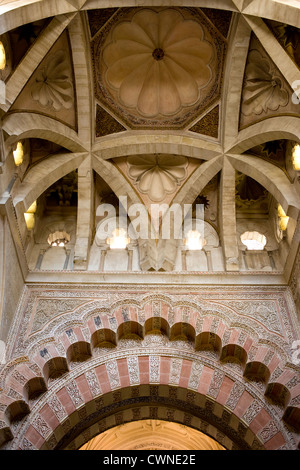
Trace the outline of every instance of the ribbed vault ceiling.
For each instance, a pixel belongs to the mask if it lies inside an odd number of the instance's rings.
[[[5,99],[1,106],[3,147],[1,192],[8,188],[16,210],[22,242],[27,238],[23,213],[60,179],[76,171],[78,175],[78,194],[75,259],[81,267],[86,267],[95,227],[94,212],[93,174],[98,174],[114,195],[127,197],[129,206],[142,202],[148,210],[151,202],[192,204],[214,177],[218,176],[218,212],[209,221],[220,236],[227,271],[238,271],[239,234],[237,224],[236,186],[241,175],[247,178],[247,185],[258,184],[268,192],[266,204],[279,203],[287,215],[295,221],[287,238],[293,239],[300,206],[298,174],[291,165],[292,146],[299,141],[299,101],[295,92],[299,78],[299,8],[292,2],[271,1],[266,2],[225,0],[220,2],[194,1],[182,6],[155,2],[154,6],[139,6],[134,2],[112,8],[109,2],[86,1],[50,1],[2,2],[0,38],[6,52],[6,65],[1,72],[5,87]],[[20,140],[26,149],[24,163],[16,169],[13,163],[13,151]],[[242,203],[243,211],[255,190],[251,189]],[[44,151],[34,153],[37,141],[43,142]],[[265,205],[261,205],[257,214],[267,214]],[[10,180],[16,172],[17,176],[13,187]],[[141,163],[143,158],[148,159],[145,166]]]

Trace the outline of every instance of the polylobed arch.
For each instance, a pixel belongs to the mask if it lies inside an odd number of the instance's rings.
[[[275,383],[269,382],[266,389],[265,393],[266,397],[271,400],[271,402],[278,406],[280,406],[283,408],[287,407],[287,406],[291,399],[291,394],[289,390],[284,384],[280,383]]]
[[[60,431],[53,429],[54,414],[51,419],[49,413],[58,413],[62,420],[59,426],[66,426],[72,414],[78,412],[78,416],[86,416],[86,411],[94,407],[94,398],[102,402],[107,393],[113,393],[115,407],[116,396],[122,396],[122,389],[137,390],[149,385],[154,395],[154,404],[149,405],[149,400],[142,404],[148,411],[140,417],[150,419],[153,408],[161,409],[157,417],[162,420],[168,415],[173,420],[185,407],[178,409],[170,401],[162,402],[159,390],[169,390],[173,398],[179,389],[184,389],[183,397],[201,396],[200,401],[213,410],[223,409],[222,416],[226,417],[226,427],[230,420],[240,419],[246,436],[257,425],[261,431],[256,433],[254,439],[262,435],[271,437],[259,444],[266,448],[275,448],[290,444],[290,438],[284,437],[287,423],[297,432],[297,384],[293,379],[293,371],[288,369],[276,353],[270,350],[270,345],[259,344],[259,338],[251,338],[251,333],[244,326],[233,321],[230,325],[221,317],[213,322],[213,316],[202,312],[200,324],[196,305],[185,306],[174,304],[166,297],[149,296],[145,298],[142,308],[125,300],[116,303],[107,316],[90,306],[90,314],[80,314],[81,320],[71,324],[68,319],[56,327],[53,339],[32,346],[30,360],[23,358],[7,365],[1,378],[2,391],[0,402],[4,414],[0,422],[0,441],[8,448],[17,445],[10,425],[24,419],[24,424],[29,433],[24,441],[38,448],[50,448]],[[119,422],[121,410],[103,416],[111,427]],[[42,440],[31,442],[38,431],[36,423],[44,422],[42,429],[50,428]],[[129,417],[134,418],[139,401],[127,401]],[[95,423],[79,433],[93,438],[88,429],[93,428],[96,434],[100,432]],[[269,426],[276,431],[277,438],[268,435]],[[132,340],[139,339],[140,345],[135,344],[136,350],[132,353]],[[187,424],[192,418],[187,414],[180,422]],[[203,430],[200,424],[202,409],[199,413],[198,429]],[[248,441],[242,444],[243,449],[250,445]],[[132,398],[141,397],[136,390]],[[250,431],[244,427],[247,421]],[[220,432],[220,427],[216,426],[216,433]],[[264,421],[266,414],[270,423]],[[237,412],[239,417],[230,417]],[[263,385],[256,389],[256,383]],[[40,416],[35,416],[38,408]],[[257,415],[257,424],[253,421]],[[151,345],[154,340],[155,350]],[[123,422],[130,418],[123,417]],[[170,414],[170,406],[174,412]]]
[[[145,335],[150,334],[163,334],[168,337],[170,336],[170,326],[168,322],[164,317],[163,319],[160,315],[160,317],[154,317],[148,318],[145,322],[144,327]]]
[[[191,324],[184,322],[176,322],[170,329],[170,341],[182,340],[183,339],[191,342],[194,343],[196,334],[195,333],[195,329]]]
[[[201,351],[199,350],[203,351],[207,350],[210,351],[214,351],[220,355],[221,351],[222,342],[220,336],[213,332],[207,331],[203,331],[196,337],[195,342],[195,349]]]
[[[79,362],[83,362],[87,360],[92,357],[91,347],[89,342],[84,341],[78,341],[72,344],[71,344],[67,350],[67,359],[69,363]]]
[[[139,349],[133,355],[126,347],[107,349],[92,357],[85,354],[87,343],[76,341],[66,348],[66,358],[58,357],[48,360],[50,348],[41,350],[47,361],[43,368],[40,354],[40,362],[21,362],[14,367],[8,366],[9,375],[6,379],[0,403],[5,418],[0,416],[0,442],[8,448],[23,448],[25,442],[37,449],[71,448],[80,434],[87,440],[115,425],[133,420],[138,417],[142,419],[164,419],[190,425],[201,432],[207,424],[215,429],[211,436],[215,438],[223,433],[232,443],[224,447],[247,449],[262,448],[275,449],[292,445],[291,435],[287,436],[284,420],[297,430],[297,407],[287,400],[279,413],[269,400],[270,395],[251,386],[251,379],[254,383],[262,377],[247,377],[246,383],[241,373],[238,377],[235,369],[222,369],[221,363],[200,353],[197,358],[181,349],[177,355],[164,349],[145,353]],[[268,389],[285,390],[291,396],[287,383],[290,376],[282,370],[285,385],[273,382]],[[21,420],[24,438],[23,443],[19,442],[10,425]],[[72,433],[70,442],[58,442],[57,437],[62,435],[62,429],[69,429],[66,436],[67,441]],[[70,352],[70,347],[74,347],[81,355],[76,362]],[[255,370],[262,370],[265,364],[255,361]],[[232,362],[232,350],[237,348],[230,344],[230,362]],[[75,429],[70,429],[69,422],[75,423]],[[106,401],[107,394],[113,397],[112,401]],[[85,442],[76,442],[77,449]],[[147,412],[141,411],[137,415],[137,408],[142,408]],[[234,432],[239,421],[239,433]],[[208,418],[215,414],[212,423]],[[231,422],[233,428],[226,432]],[[119,418],[126,409],[126,416]],[[30,402],[29,390],[34,402]],[[16,399],[11,398],[13,389]],[[99,413],[93,414],[95,406]],[[258,356],[262,357],[262,351],[258,351]],[[116,403],[121,400],[120,409]],[[222,446],[225,440],[218,441]],[[201,404],[195,408],[196,401]],[[241,431],[242,441],[238,438]],[[238,346],[239,351],[245,351]]]
[[[124,339],[131,338],[135,338],[141,340],[143,339],[144,335],[143,327],[142,326],[139,322],[135,321],[123,321],[118,327],[117,333],[118,337],[119,340]]]
[[[204,302],[200,304],[193,302],[183,303],[174,301],[166,295],[159,296],[150,294],[146,296],[142,302],[138,303],[131,299],[124,299],[111,305],[109,309],[97,307],[97,301],[87,307],[80,307],[69,314],[65,314],[63,323],[54,317],[44,330],[43,336],[46,337],[50,333],[53,338],[49,344],[45,340],[45,347],[53,357],[59,356],[60,349],[56,348],[57,341],[64,346],[65,353],[72,343],[85,340],[91,343],[92,350],[99,342],[111,342],[117,346],[120,337],[119,333],[124,331],[124,324],[128,324],[127,331],[138,332],[142,340],[148,334],[152,334],[154,330],[165,336],[170,340],[172,327],[177,324],[187,324],[190,328],[195,348],[204,341],[200,339],[204,333],[209,335],[204,342],[213,337],[219,350],[228,344],[238,344],[244,348],[246,353],[250,355],[252,348],[257,351],[250,362],[257,360],[261,362],[271,348],[275,357],[282,357],[281,361],[288,361],[289,356],[287,355],[283,345],[270,339],[266,343],[260,339],[262,332],[255,329],[256,323],[250,323],[245,317],[245,322],[237,318],[234,310],[211,302]],[[34,337],[29,352],[31,358],[40,362],[40,355],[35,352],[41,350],[40,344],[35,344]]]
[[[284,414],[284,419],[288,424],[292,426],[299,432],[300,432],[300,407],[298,407],[288,406]]]
[[[270,371],[268,367],[264,364],[259,361],[253,361],[247,363],[244,371],[244,377],[245,377],[250,380],[252,379],[261,381],[264,383],[268,382],[270,377]]]
[[[140,407],[141,416],[148,416],[148,414],[143,414],[143,410],[146,410],[150,417],[160,416],[175,420],[180,420],[177,422],[189,423],[195,426],[198,425],[192,423],[193,414],[183,411],[178,402],[178,407],[174,407],[174,400],[178,398],[176,394],[183,390],[183,394],[186,399],[182,400],[183,404],[187,403],[192,406],[196,400],[200,401],[201,405],[199,409],[203,408],[210,413],[217,407],[216,418],[220,417],[218,413],[222,410],[222,417],[227,425],[231,418],[225,401],[226,391],[232,386],[231,390],[235,390],[234,396],[238,396],[239,388],[242,382],[238,380],[234,381],[230,374],[223,376],[221,371],[217,367],[211,372],[208,366],[201,362],[201,355],[198,356],[198,360],[191,363],[187,355],[180,358],[175,358],[184,370],[185,374],[181,375],[171,374],[171,367],[176,365],[173,357],[160,357],[163,368],[164,374],[159,377],[160,383],[158,386],[158,376],[156,375],[150,379],[150,370],[154,371],[157,370],[158,356],[153,353],[148,356],[145,354],[138,358],[112,357],[103,365],[98,361],[94,369],[90,368],[88,361],[94,361],[93,354],[84,354],[88,348],[88,340],[83,341],[78,333],[77,341],[67,347],[67,337],[64,345],[66,353],[66,358],[57,357],[53,362],[51,358],[47,363],[48,369],[45,365],[45,373],[47,377],[47,382],[50,386],[50,391],[43,389],[43,381],[35,378],[29,378],[27,383],[26,381],[30,376],[25,375],[14,379],[25,381],[25,385],[19,381],[16,391],[13,387],[12,392],[23,394],[24,400],[16,400],[7,405],[8,411],[6,417],[14,422],[22,415],[22,406],[17,406],[22,403],[26,404],[37,393],[41,392],[41,397],[39,398],[41,405],[40,411],[26,418],[24,426],[29,425],[32,434],[28,431],[27,437],[20,443],[21,448],[26,448],[31,446],[37,448],[43,448],[41,442],[44,438],[44,445],[50,448],[55,448],[61,444],[57,441],[57,434],[54,433],[58,428],[53,429],[53,420],[58,418],[61,429],[69,424],[69,419],[78,419],[80,423],[89,417],[87,408],[92,407],[102,407],[102,398],[106,397],[111,393],[112,401],[108,400],[108,407],[119,403],[122,396],[123,391],[132,391],[131,399],[133,400],[125,411],[129,410],[129,418],[124,415],[121,409],[115,406],[114,410],[103,419],[107,419],[105,426],[112,426],[127,419],[137,419],[138,415],[137,411]],[[150,142],[151,149],[162,149],[164,154],[166,149],[169,153],[178,152],[179,155],[183,151],[188,156],[195,158],[205,157],[210,163],[214,158],[218,158],[218,154],[220,147],[215,143],[208,143],[200,138],[191,138],[188,145],[183,143],[183,136],[176,134],[172,134],[172,138],[167,142],[166,135],[160,135],[160,142],[157,146],[154,142],[158,140],[158,136],[153,136],[153,142]],[[201,338],[200,345],[215,347],[218,352],[225,351],[225,357],[235,357],[235,353],[243,358],[243,363],[245,363],[249,349],[243,349],[241,345],[236,346],[232,339],[227,343],[218,329],[220,336],[212,330],[208,333],[205,331]],[[256,435],[252,442],[252,448],[262,445],[266,448],[280,448],[285,445],[285,429],[283,425],[278,427],[278,423],[275,419],[265,424],[258,433],[262,441],[255,441]],[[253,425],[250,419],[255,414],[254,421],[256,417],[255,413],[262,397],[259,395],[256,402],[252,401],[244,415],[238,417],[238,430],[243,439],[247,436],[246,443],[250,445],[252,436],[250,426],[244,426],[244,422],[253,426],[258,425],[262,422],[257,418]],[[200,338],[196,336],[196,331],[193,330],[194,326],[183,321],[175,323],[175,327],[165,320],[158,326],[154,321],[156,317],[154,317],[153,323],[154,329],[150,325],[152,320],[148,322],[147,326],[149,334],[152,334],[154,330],[162,332],[168,337],[172,337],[171,332],[179,328],[180,333],[182,327],[188,325],[187,329],[190,333],[185,336],[195,341]],[[80,141],[73,133],[70,137],[69,130],[65,128],[58,132],[52,131],[49,122],[44,122],[44,128],[36,130],[39,136],[43,135],[61,142],[64,136],[68,139],[68,145],[71,150],[79,149],[78,145],[82,146]],[[41,2],[34,2],[33,4],[25,6],[20,10],[20,15],[16,15],[16,21],[23,21],[27,19],[31,22],[35,16],[41,13]],[[297,420],[299,423],[299,408],[295,405],[290,405],[285,412],[285,420],[292,425],[297,425]],[[279,201],[288,212],[288,205],[293,213],[295,209],[299,209],[298,205],[293,203],[293,197],[292,193],[288,193],[290,197],[287,198],[284,188],[282,187]],[[237,140],[237,146],[229,151],[240,150],[245,145],[250,143],[250,139],[249,135],[256,132],[259,126],[256,126],[255,130],[252,126],[250,134],[242,131]],[[100,140],[96,147],[100,149],[101,157],[105,156],[105,158],[114,153],[110,148],[110,142],[114,137]],[[53,2],[50,0],[47,3],[47,14],[57,14],[56,8],[60,8],[59,13],[69,11],[66,3],[59,6],[59,2]],[[200,2],[194,2],[196,6],[205,6],[231,9],[229,5],[233,3],[228,1],[220,2],[198,1]],[[57,399],[57,403],[62,405],[62,408],[55,408],[56,412],[47,416],[49,410],[45,404],[46,400],[52,393]],[[21,129],[23,123],[19,122],[20,128],[20,136],[33,136],[35,131],[34,126],[31,127],[30,123],[26,122],[24,128]],[[258,6],[260,2],[255,0],[249,4],[245,11],[250,14],[256,11],[260,13],[260,17],[265,10]],[[263,123],[264,134],[259,136],[259,139],[273,138],[275,132],[278,139],[277,131],[268,127],[267,124]],[[75,442],[75,448],[77,445],[76,440],[80,434],[85,433],[84,439],[94,432],[90,427],[74,430]],[[132,320],[127,323],[126,328],[129,327],[129,331],[139,332],[139,336],[142,338],[141,328],[140,324]],[[203,379],[202,385],[208,387],[204,390],[195,392],[194,383],[199,374]],[[296,121],[293,121],[293,131],[289,134],[285,131],[280,129],[280,135],[294,139],[296,135],[299,137],[295,130],[295,125]],[[285,394],[288,387],[281,383],[278,388],[278,392],[271,393],[273,398]],[[264,369],[260,364],[260,371],[258,375],[258,379],[263,378],[265,385],[268,381],[268,370]],[[84,361],[87,366],[86,374],[76,375],[76,367],[80,368],[80,360]],[[154,402],[142,403],[141,407],[138,406],[141,389],[144,394],[142,397],[149,396]],[[256,374],[257,370],[256,367],[259,361],[252,358],[250,370],[253,374],[252,377],[257,378]],[[217,432],[221,433],[220,428],[220,422],[217,420],[216,426],[209,422],[211,433]],[[124,338],[123,331],[125,328],[125,322],[118,324],[118,329],[119,339]],[[138,147],[137,151],[144,153],[148,145],[146,136],[142,144]],[[8,25],[9,19],[14,17],[10,12],[4,15],[4,28]],[[144,370],[138,377],[135,373],[135,368],[137,363],[142,365],[139,371]],[[98,5],[102,7],[109,6],[109,2],[93,2],[94,7]],[[297,10],[285,5],[282,11],[287,12],[288,7],[289,15]],[[99,388],[101,384],[107,388],[103,392],[97,391],[97,380]],[[277,119],[272,121],[278,128],[278,132],[282,122]],[[158,400],[161,392],[163,398],[167,394],[167,399],[164,403]],[[4,428],[1,421],[1,430],[4,429],[4,434],[8,432],[8,427],[6,422]],[[12,142],[17,138],[12,133],[7,143]],[[201,422],[204,428],[207,423],[205,420],[198,416]],[[75,12],[77,9],[69,2],[71,10]],[[105,174],[109,177],[109,165],[107,165]],[[126,368],[132,367],[132,371],[126,375]],[[117,370],[119,375],[116,380],[113,372]],[[54,390],[56,386],[59,390],[60,394],[56,395]],[[128,146],[126,151],[131,152],[129,140],[128,138]],[[120,144],[117,151],[120,152],[122,135],[119,140]],[[103,379],[100,384],[98,377],[98,372]],[[271,386],[274,382],[268,385],[268,393],[270,393]],[[132,6],[136,6],[138,2],[132,0]],[[170,383],[168,381],[170,377],[174,377],[174,381]],[[11,387],[15,386],[16,382],[9,382]],[[10,124],[7,120],[7,130],[10,130]],[[251,395],[248,390],[247,400],[251,401],[249,395]],[[72,446],[74,441],[73,438],[68,445]],[[105,382],[104,377],[108,377],[109,383]],[[141,137],[141,134],[135,133],[135,137]],[[113,338],[113,331],[109,329],[111,337]],[[233,408],[232,401],[230,401],[230,410]],[[84,389],[87,380],[89,387]],[[75,410],[70,409],[73,402]],[[179,413],[183,413],[183,417],[178,417]],[[207,335],[213,335],[217,336],[208,338]],[[47,426],[52,432],[47,433]],[[203,178],[201,179],[200,183],[204,185]],[[196,375],[190,374],[193,369]],[[29,12],[34,13],[34,15],[30,17]],[[31,194],[32,201],[36,198]],[[96,339],[99,339],[97,334],[94,333]],[[271,435],[275,428],[276,434]],[[79,5],[84,6],[84,0]],[[283,2],[276,2],[282,6]],[[222,388],[224,382],[227,387]],[[63,401],[68,397],[70,401]],[[77,331],[74,331],[74,335],[77,336]],[[89,2],[85,5],[88,9]],[[235,406],[239,403],[241,408],[242,403],[238,402]],[[282,433],[277,430],[282,428]],[[264,7],[270,6],[264,3]],[[34,7],[38,5],[36,12]],[[113,389],[109,392],[109,386]],[[100,344],[95,342],[96,347]],[[21,13],[23,13],[23,17],[21,20]],[[233,438],[237,439],[235,433]],[[233,413],[231,416],[238,416]],[[231,329],[227,327],[227,332]],[[15,12],[19,11],[16,7]],[[69,371],[68,364],[71,366]],[[11,118],[12,121],[17,118]],[[98,371],[97,367],[102,369]],[[278,401],[274,403],[283,403]],[[230,353],[232,348],[233,354]],[[230,354],[226,355],[229,350]],[[260,357],[258,353],[256,357]],[[101,419],[101,423],[105,422]],[[280,9],[277,9],[278,14]],[[98,162],[96,166],[98,169]],[[79,355],[77,353],[79,348]],[[145,390],[147,386],[149,389]]]
[[[25,385],[24,389],[24,393],[26,402],[28,402],[35,399],[47,391],[47,387],[45,379],[42,377],[34,377],[28,381]]]
[[[30,409],[28,405],[23,399],[12,402],[10,405],[8,405],[5,411],[5,415],[10,423],[14,423],[16,421],[21,419],[25,416],[30,413]]]
[[[245,349],[241,346],[237,344],[231,343],[227,343],[229,344],[224,345],[221,351],[220,360],[223,362],[228,362],[237,363],[241,365],[241,366],[245,366],[245,365],[247,361],[247,353]]]
[[[47,1],[47,8],[39,1],[31,2],[26,5],[23,1],[20,6],[9,5],[4,5],[2,9],[3,22],[0,30],[0,34],[17,27],[32,21],[35,21],[52,16],[78,12],[80,9],[87,10],[97,8],[110,8],[112,4],[108,1],[99,0],[91,2],[85,0],[81,0],[76,8],[73,1],[57,2],[54,0]],[[246,15],[265,17],[279,22],[286,23],[296,26],[299,24],[299,11],[292,2],[284,2],[282,1],[262,3],[258,1],[253,1],[245,6],[240,4],[241,2],[225,0],[217,1],[200,0],[191,2],[194,7],[211,8],[226,10],[236,12],[241,12]],[[126,3],[126,6],[133,7],[141,6],[139,0],[131,0]],[[163,0],[156,2],[157,6],[165,6],[165,2]]]

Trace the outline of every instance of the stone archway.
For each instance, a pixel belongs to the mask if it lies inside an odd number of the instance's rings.
[[[266,449],[262,437],[258,437],[235,413],[230,411],[217,400],[186,388],[167,385],[158,385],[146,384],[126,387],[100,395],[88,401],[87,400],[95,390],[97,378],[95,369],[82,377],[67,383],[41,403],[40,410],[31,414],[24,422],[22,431],[25,435],[16,446],[18,437],[12,448],[27,450],[76,450],[97,435],[122,424],[129,423],[139,420],[160,420],[184,425],[201,432],[217,441],[221,445],[227,449],[240,450]],[[100,374],[105,374],[104,368],[101,368]],[[226,384],[220,394],[225,393]],[[145,363],[150,358],[143,358]]]
[[[166,295],[145,295],[142,300],[122,299],[104,307],[99,300],[86,299],[88,303],[66,299],[64,292],[55,317],[53,295],[47,300],[43,289],[40,307],[49,305],[49,320],[45,315],[47,310],[38,309],[39,314],[35,319],[29,306],[38,305],[37,291],[33,291],[33,298],[25,301],[27,312],[21,325],[24,332],[28,319],[27,339],[19,334],[17,351],[24,353],[9,362],[2,371],[0,378],[0,445],[8,449],[78,449],[92,438],[118,425],[140,420],[154,419],[186,425],[211,437],[227,449],[294,449],[297,444],[298,383],[294,374],[282,359],[285,353],[278,344],[272,344],[271,335],[267,346],[261,342],[251,320],[220,303],[208,301],[178,302]],[[267,302],[264,306],[276,328],[270,309],[271,303]]]
[[[165,421],[149,419],[150,420],[143,420],[135,421],[117,426],[96,436],[78,450],[158,450],[162,451],[175,450],[226,450],[214,440],[206,435],[187,426]]]

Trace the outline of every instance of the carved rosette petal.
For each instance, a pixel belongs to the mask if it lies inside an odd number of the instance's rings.
[[[36,101],[44,108],[50,106],[56,111],[63,109],[61,108],[70,109],[73,105],[73,88],[67,61],[64,51],[60,50],[49,60],[45,67],[40,70],[37,76],[31,91],[31,95],[34,101]]]
[[[245,85],[243,93],[242,113],[246,116],[253,114],[260,115],[269,111],[275,111],[287,105],[289,101],[288,93],[283,86],[283,81],[272,67],[270,63],[256,50],[252,50],[249,54],[249,62],[246,68],[245,77]]]
[[[202,26],[195,21],[186,19],[177,11],[171,9],[155,12],[149,9],[143,9],[134,15],[131,21],[125,21],[116,25],[112,35],[112,39],[105,43],[103,57],[107,70],[105,78],[108,88],[117,91],[120,104],[128,108],[134,108],[144,117],[151,118],[159,116],[171,116],[177,113],[184,107],[191,106],[199,100],[201,91],[212,79],[212,73],[210,63],[213,56],[213,46],[204,39],[204,32]]]
[[[180,156],[148,155],[150,156],[139,156],[129,157],[127,161],[129,176],[133,179],[141,193],[146,194],[154,202],[161,202],[167,194],[171,194],[175,192],[177,188],[186,177],[187,173],[188,162],[187,158]]]

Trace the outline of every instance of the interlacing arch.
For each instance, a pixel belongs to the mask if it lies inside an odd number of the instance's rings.
[[[240,130],[239,121],[244,71],[252,31],[258,34],[263,47],[269,50],[269,42],[276,39],[261,27],[261,17],[294,25],[299,15],[299,9],[289,2],[265,2],[263,7],[255,0],[250,2],[223,0],[212,4],[206,0],[194,0],[189,6],[227,10],[233,13],[228,53],[232,58],[226,65],[224,73],[227,77],[219,104],[222,113],[218,139],[214,139],[192,132],[187,128],[180,131],[150,130],[142,131],[129,129],[125,126],[123,131],[98,138],[95,137],[95,101],[91,68],[86,52],[88,46],[87,14],[90,9],[111,7],[110,3],[101,1],[57,2],[49,0],[46,7],[42,1],[26,2],[6,2],[0,7],[1,21],[0,34],[27,23],[48,17],[52,19],[7,81],[7,103],[1,107],[7,113],[3,118],[2,129],[6,136],[5,145],[5,159],[12,160],[12,149],[20,139],[42,139],[54,142],[68,150],[69,154],[54,155],[28,169],[24,178],[15,184],[11,195],[22,234],[25,230],[23,214],[39,196],[68,171],[78,170],[79,175],[78,192],[77,236],[79,240],[74,254],[88,263],[93,199],[84,188],[91,183],[93,172],[100,175],[118,197],[125,195],[128,199],[128,211],[133,204],[141,202],[140,195],[112,162],[115,158],[148,154],[178,155],[202,161],[201,165],[182,186],[175,195],[174,203],[192,204],[198,195],[217,173],[221,175],[221,200],[228,185],[234,182],[235,171],[242,171],[266,188],[288,215],[296,220],[300,210],[298,194],[295,187],[282,170],[258,158],[244,155],[253,146],[278,138],[300,142],[298,118],[293,116],[283,116],[271,117]],[[77,110],[77,128],[73,128],[57,119],[33,112],[10,112],[26,82],[61,35],[68,29],[71,51],[75,58],[72,65],[74,69],[74,91]],[[221,244],[223,248],[226,270],[237,269],[236,263],[231,262],[239,257],[237,243],[232,247],[232,240],[236,235],[236,226],[232,223],[230,235],[224,228],[229,217],[235,218],[234,191],[230,203],[221,208],[220,225],[224,234]],[[287,53],[283,52],[285,61],[272,56],[272,60],[291,85],[299,75]],[[165,269],[174,266],[176,260],[168,259],[160,265]],[[138,1],[129,1],[126,6],[131,7],[140,6]],[[172,6],[172,2],[158,2],[156,6]],[[85,243],[85,250],[77,248],[81,241]],[[84,220],[84,224],[79,224],[79,220]],[[169,248],[172,252],[172,241]],[[145,262],[141,267],[148,266]]]

